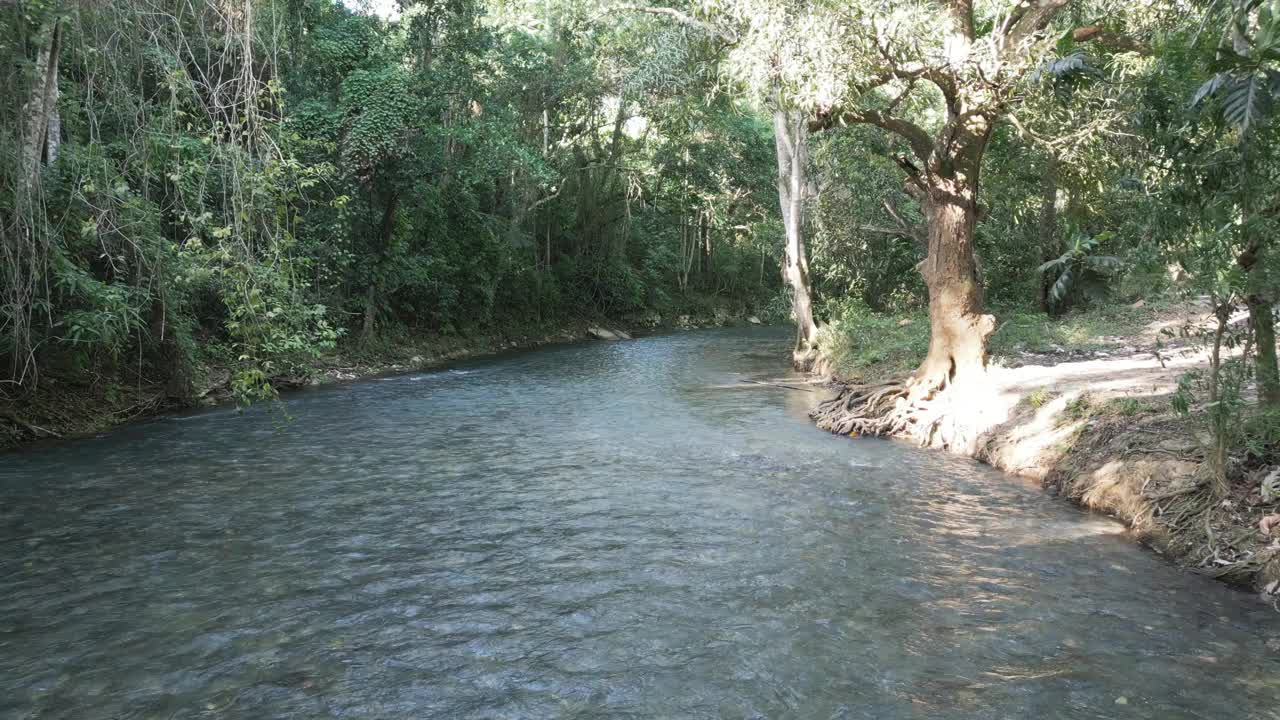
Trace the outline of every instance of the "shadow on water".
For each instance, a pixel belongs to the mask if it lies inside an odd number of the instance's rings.
[[[741,378],[782,377],[790,332],[749,328],[556,348],[294,396],[285,426],[259,410],[167,420],[4,459],[0,481],[0,716],[47,718],[186,717],[691,718],[1270,718],[1280,693],[1278,661],[1264,647],[1275,621],[1271,610],[1212,582],[1180,572],[1123,538],[1116,523],[1069,508],[1029,485],[965,460],[887,442],[840,439],[813,429],[804,416],[818,395],[765,386],[737,387]]]

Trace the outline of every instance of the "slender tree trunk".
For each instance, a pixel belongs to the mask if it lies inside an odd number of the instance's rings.
[[[384,260],[384,256],[390,247],[395,225],[395,215],[400,197],[399,193],[393,193],[388,199],[384,209],[379,235],[381,245],[376,254],[378,258],[375,268]],[[372,337],[376,324],[376,318],[378,299],[377,274],[370,278],[366,293],[366,299],[362,330],[362,339],[367,341]]]
[[[929,191],[924,209],[928,222],[928,254],[920,268],[929,292],[930,340],[928,355],[916,374],[916,379],[933,388],[945,387],[960,378],[978,375],[985,371],[987,360],[987,343],[995,328],[994,317],[983,313],[983,291],[974,245],[974,232],[977,221],[975,174],[973,183],[938,179]]]
[[[1246,272],[1248,291],[1245,300],[1249,310],[1251,326],[1256,340],[1255,366],[1257,379],[1257,392],[1260,405],[1269,408],[1280,408],[1280,367],[1278,367],[1274,312],[1273,307],[1275,300],[1273,288],[1267,277],[1266,238],[1255,232],[1247,248],[1237,259],[1237,264]]]
[[[808,185],[805,177],[808,159],[808,130],[801,113],[776,109],[773,114],[778,171],[777,184],[785,234],[783,277],[792,290],[792,313],[797,324],[797,337],[794,360],[800,365],[813,362],[808,352],[816,343],[817,328],[813,318],[806,249],[803,234],[804,201]]]
[[[45,153],[52,112],[56,103],[58,88],[57,81],[61,28],[60,22],[54,21],[47,31],[41,34],[48,37],[37,52],[35,79],[30,96],[24,107],[23,120],[24,145],[22,149],[21,164],[24,185],[32,188],[38,179],[41,159]]]
[[[1210,361],[1209,406],[1213,432],[1213,446],[1209,461],[1212,472],[1212,489],[1215,497],[1220,498],[1226,495],[1228,488],[1226,473],[1227,443],[1224,421],[1225,416],[1219,403],[1221,395],[1221,350],[1232,307],[1215,296],[1214,309],[1217,323],[1214,334],[1214,341]]]
[[[698,218],[698,245],[700,273],[704,287],[709,287],[711,284],[710,280],[712,272],[712,249],[710,237],[710,224],[709,219],[705,211],[699,211]]]
[[[363,340],[368,341],[372,336],[375,328],[377,301],[376,281],[371,280],[367,288],[365,306],[361,336]]]
[[[1275,290],[1268,277],[1268,255],[1270,240],[1267,235],[1252,228],[1250,222],[1253,214],[1254,184],[1249,182],[1251,155],[1246,151],[1242,158],[1242,177],[1240,203],[1242,218],[1241,226],[1248,233],[1246,248],[1237,258],[1237,265],[1245,271],[1247,279],[1247,294],[1245,299],[1250,315],[1250,321],[1257,343],[1255,362],[1258,401],[1263,408],[1280,409],[1280,368],[1277,363],[1277,356],[1274,312]]]
[[[1274,311],[1271,299],[1252,294],[1247,299],[1251,321],[1257,345],[1256,365],[1259,403],[1268,409],[1280,409],[1280,370],[1278,366]]]
[[[1038,223],[1038,229],[1041,264],[1059,257],[1060,251],[1057,232],[1058,158],[1051,153],[1046,160],[1041,182],[1041,205]],[[1051,297],[1051,290],[1056,280],[1050,272],[1043,272],[1040,279],[1039,302],[1042,309],[1046,314],[1054,314],[1055,307]]]

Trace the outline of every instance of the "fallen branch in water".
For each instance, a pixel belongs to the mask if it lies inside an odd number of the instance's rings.
[[[788,389],[807,392],[813,392],[813,388],[798,387],[796,386],[779,383],[763,381],[741,378],[741,382]]]

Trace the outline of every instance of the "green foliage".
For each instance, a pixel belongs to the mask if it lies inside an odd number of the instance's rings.
[[[928,319],[925,313],[919,312],[903,316],[887,315],[872,311],[856,299],[848,299],[836,310],[828,324],[821,329],[818,342],[826,357],[830,358],[840,375],[865,381],[871,381],[909,372],[915,368],[924,357],[928,348]]]
[[[412,333],[467,334],[587,316],[673,311],[711,298],[752,308],[779,292],[777,199],[772,193],[772,139],[767,123],[720,90],[722,53],[686,33],[654,23],[604,23],[572,3],[405,2],[395,21],[366,15],[331,0],[254,0],[250,16],[201,0],[176,17],[143,11],[133,2],[26,8],[15,20],[22,42],[2,44],[7,96],[26,99],[40,79],[35,67],[56,18],[61,25],[59,158],[40,165],[41,202],[22,206],[5,194],[0,214],[20,212],[27,245],[1,244],[25,253],[0,282],[0,350],[13,378],[29,385],[44,371],[122,374],[128,358],[140,358],[134,380],[172,385],[175,400],[190,392],[197,360],[230,366],[232,391],[243,403],[274,398],[273,381],[298,376],[339,343]],[[22,100],[10,104],[0,130],[0,188],[17,187]]]
[[[1038,388],[1030,393],[1024,398],[1027,404],[1033,408],[1038,409],[1051,402],[1055,394],[1043,388]]]
[[[1054,304],[1061,305],[1074,298],[1098,302],[1106,299],[1113,276],[1124,264],[1119,257],[1095,254],[1100,245],[1114,236],[1110,233],[1103,233],[1090,237],[1077,232],[1070,238],[1066,251],[1060,256],[1044,263],[1037,268],[1037,273],[1048,273],[1056,277],[1050,289],[1049,296]]]
[[[1144,414],[1155,412],[1156,408],[1140,400],[1133,398],[1119,398],[1108,403],[1105,409],[1107,413],[1123,417],[1133,417]]]
[[[1095,409],[1094,399],[1088,392],[1084,392],[1079,395],[1067,401],[1063,411],[1062,418],[1065,421],[1080,421],[1088,419],[1093,413]]]

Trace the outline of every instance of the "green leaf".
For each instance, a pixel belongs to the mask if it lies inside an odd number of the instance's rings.
[[[1192,107],[1200,105],[1205,99],[1218,93],[1231,77],[1229,73],[1222,72],[1216,74],[1207,81],[1198,89],[1193,98],[1191,103]]]
[[[1056,49],[1059,55],[1066,55],[1070,53],[1075,44],[1074,37],[1074,29],[1068,29],[1061,34],[1056,44]]]
[[[1251,128],[1270,114],[1272,107],[1272,96],[1261,78],[1254,74],[1234,81],[1223,104],[1223,114],[1226,121],[1237,127],[1242,135],[1247,135]]]
[[[1057,279],[1050,290],[1050,297],[1055,303],[1060,302],[1065,298],[1071,287],[1074,277],[1072,269],[1068,266]]]

